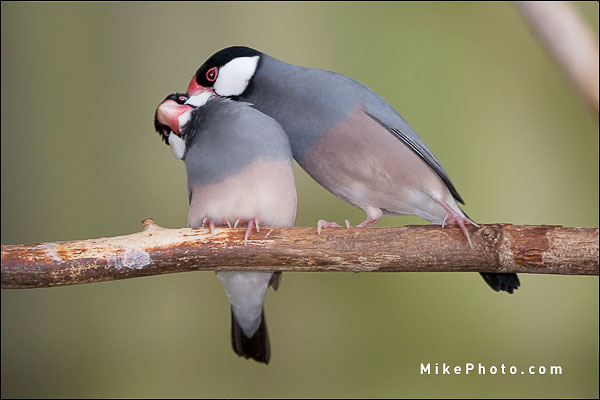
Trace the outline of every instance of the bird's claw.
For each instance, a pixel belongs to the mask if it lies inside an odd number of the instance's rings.
[[[335,227],[339,228],[343,227],[335,222],[331,222],[324,220],[318,220],[317,225],[317,234],[320,235],[322,229],[325,228],[330,228]]]
[[[244,245],[247,245],[248,239],[251,233],[253,228],[255,228],[257,232],[260,232],[260,220],[259,218],[255,218],[253,219],[249,219],[247,222],[247,228],[244,237],[244,242],[243,240]],[[237,226],[237,223],[242,221],[238,219],[236,222],[235,226]]]
[[[201,225],[203,227],[209,227],[210,233],[212,235],[214,235],[215,222],[213,219],[209,219],[206,217],[204,217]]]
[[[356,226],[357,228],[361,228],[369,226],[378,222],[379,218],[373,218],[370,216],[368,216],[366,220]]]
[[[381,218],[383,214],[382,210],[377,208],[372,207],[368,207],[364,209],[367,215],[367,219],[355,227],[360,228],[368,226],[376,223]],[[317,231],[318,235],[320,235],[322,228],[335,227],[341,228],[341,226],[334,222],[330,222],[323,220],[319,220],[317,224]],[[344,219],[345,223],[346,229],[350,229],[352,226],[348,219]]]
[[[470,224],[476,227],[480,227],[475,222],[468,218],[459,214],[444,202],[442,200],[441,204],[447,212],[442,222],[442,229],[447,225],[453,224],[458,225],[465,237],[466,237],[470,247],[472,247],[472,243],[470,238],[470,234],[465,224]]]

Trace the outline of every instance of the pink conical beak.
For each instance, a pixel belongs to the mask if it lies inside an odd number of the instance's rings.
[[[187,91],[187,95],[190,96],[190,97],[203,92],[206,91],[212,91],[212,88],[202,86],[197,83],[195,77],[193,77],[188,86]]]
[[[174,133],[179,134],[180,132],[179,120],[179,116],[188,111],[192,110],[192,107],[188,105],[181,105],[176,102],[172,100],[167,100],[160,104],[157,110],[157,119],[161,124],[169,126]]]

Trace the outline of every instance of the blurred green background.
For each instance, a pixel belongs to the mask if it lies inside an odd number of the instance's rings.
[[[438,155],[467,204],[465,209],[476,221],[598,227],[598,121],[537,42],[511,3],[74,3],[2,3],[1,8],[1,225],[2,245],[117,235],[139,231],[142,218],[153,217],[162,227],[186,226],[187,200],[185,170],[153,130],[153,113],[158,103],[170,92],[184,90],[195,69],[212,53],[229,45],[246,44],[287,62],[337,71],[365,83],[396,107]],[[266,366],[238,358],[231,349],[229,304],[214,273],[199,272],[52,289],[3,290],[1,294],[1,397],[598,397],[598,277],[521,275],[522,288],[514,295],[494,293],[475,273],[285,273],[280,291],[266,295],[266,309],[272,347],[272,362]],[[313,227],[318,219],[362,221],[363,213],[329,194],[297,167],[298,225]],[[563,375],[420,376],[420,362],[459,364],[563,366]],[[598,33],[598,2],[577,3],[577,8]],[[415,217],[387,217],[378,226],[426,223]]]

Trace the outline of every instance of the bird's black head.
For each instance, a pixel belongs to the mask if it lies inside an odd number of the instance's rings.
[[[252,48],[241,46],[233,46],[219,51],[206,60],[196,73],[189,84],[187,94],[191,96],[206,91],[210,91],[216,95],[229,97],[241,95],[246,89],[258,66],[262,53]]]
[[[185,102],[190,98],[186,94],[180,93],[174,93],[169,95],[160,103],[155,112],[154,123],[155,129],[159,134],[164,142],[168,145],[168,137],[171,132],[179,133],[179,128],[177,118],[180,114],[192,108],[189,106],[185,106]]]

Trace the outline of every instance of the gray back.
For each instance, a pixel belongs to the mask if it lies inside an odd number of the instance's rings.
[[[360,107],[365,107],[364,111],[385,128],[419,155],[426,163],[430,165],[443,180],[458,201],[462,201],[438,159],[414,130],[395,109],[382,98],[363,84],[349,77],[334,72],[297,66],[285,63],[267,55],[260,55],[259,66],[248,89],[240,99],[254,103],[259,110],[276,119],[288,134],[294,158],[302,165],[306,153],[320,136]]]

